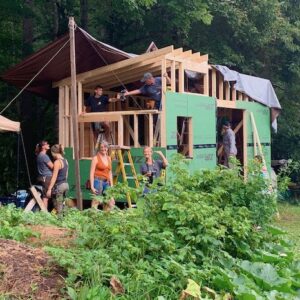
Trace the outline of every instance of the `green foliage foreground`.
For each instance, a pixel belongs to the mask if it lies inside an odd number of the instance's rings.
[[[77,236],[74,245],[67,249],[56,247],[45,248],[68,273],[66,280],[68,294],[73,299],[176,299],[187,286],[188,279],[192,290],[193,281],[200,286],[200,290],[194,285],[193,293],[197,299],[230,299],[231,295],[236,299],[298,299],[300,284],[300,262],[296,261],[290,244],[282,238],[283,231],[268,224],[276,211],[276,199],[267,190],[266,183],[259,174],[259,167],[250,172],[247,184],[239,174],[239,169],[229,170],[222,169],[206,170],[190,175],[182,161],[172,166],[174,175],[171,182],[138,202],[138,210],[104,212],[93,210],[82,211],[68,210],[63,217],[40,214],[25,214],[13,208],[0,208],[0,237],[19,239],[29,236],[23,224],[49,223],[73,229]],[[113,296],[109,286],[111,276],[117,276],[124,288],[126,293]]]

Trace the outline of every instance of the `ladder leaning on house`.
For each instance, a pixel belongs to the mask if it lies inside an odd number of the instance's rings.
[[[111,152],[110,157],[111,155],[112,160],[117,161],[117,167],[115,172],[113,175],[113,184],[116,184],[118,182],[118,178],[121,173],[123,181],[123,182],[128,184],[128,180],[133,180],[134,182],[135,187],[139,187],[139,183],[134,165],[134,164],[130,150],[130,147],[122,146],[116,146],[112,145],[110,146]],[[128,206],[130,209],[132,207],[132,203],[131,198],[129,193],[126,194],[126,195]],[[130,168],[131,174],[128,174],[128,169],[126,169],[126,166],[130,166]]]

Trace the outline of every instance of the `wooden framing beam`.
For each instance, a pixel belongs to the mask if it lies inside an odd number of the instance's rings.
[[[193,125],[192,118],[190,117],[188,117],[188,145],[189,153],[189,157],[193,157]]]
[[[226,108],[235,109],[236,107],[236,103],[235,101],[225,100],[217,100],[217,107],[221,107]]]
[[[223,100],[230,100],[230,83],[226,81],[224,81],[225,87],[225,99]]]
[[[145,61],[152,58],[161,56],[163,54],[167,54],[173,51],[175,47],[171,46],[170,46],[151,52],[147,53],[131,58],[112,64],[99,68],[79,74],[77,76],[77,80],[80,81],[85,81],[89,78],[91,78],[99,76],[106,73],[113,72],[118,69],[127,67],[136,63],[140,62]],[[61,85],[65,85],[70,83],[70,77],[69,77],[57,82],[53,82],[53,87],[57,87]]]
[[[65,95],[64,91],[64,87],[62,86],[60,86],[59,89],[59,95],[58,106],[59,110],[58,119],[59,120],[58,124],[59,140],[59,144],[64,144],[64,136],[65,132],[64,127],[64,95]]]
[[[64,93],[65,107],[64,111],[65,113],[64,118],[64,122],[65,136],[64,145],[65,147],[69,147],[70,145],[70,97],[69,86],[65,85],[67,86],[64,86]]]
[[[155,57],[154,58],[139,62],[130,66],[120,68],[114,72],[112,72],[104,73],[100,75],[90,79],[85,80],[84,84],[86,88],[88,86],[93,88],[95,85],[101,83],[103,86],[108,85],[109,88],[109,84],[106,84],[107,80],[109,83],[110,81],[118,83],[119,86],[121,84],[120,83],[118,79],[126,78],[128,75],[132,77],[132,75],[139,71],[143,72],[144,73],[148,71],[148,73],[150,68],[154,68],[157,66],[161,66],[161,61],[164,57],[166,55],[162,54],[161,56]],[[175,49],[172,53],[176,54],[182,52],[182,48],[178,49]],[[140,76],[134,79],[140,80]],[[118,78],[117,79],[115,75],[113,74],[116,74]]]
[[[134,142],[134,147],[140,147],[139,141],[138,137],[139,139],[139,128],[138,115],[135,114],[134,117],[134,134],[133,138]]]
[[[248,132],[247,125],[248,115],[247,110],[243,110],[243,152],[244,170],[244,176],[245,180],[247,179],[248,165],[248,148],[247,150]]]
[[[148,115],[149,125],[149,146],[152,147],[153,147],[153,136],[154,138],[153,133],[153,115],[151,114]]]
[[[219,79],[218,85],[219,93],[219,100],[223,100],[224,96],[224,80],[223,75],[219,72],[218,71]]]
[[[184,91],[184,68],[185,70],[184,65],[184,63],[183,62],[179,64],[179,74],[178,72],[179,76],[178,80],[179,82],[178,81],[179,86],[179,93],[183,93]]]
[[[217,94],[216,93],[217,88],[216,77],[216,71],[213,67],[212,72],[212,78],[211,76],[212,84],[212,97],[216,97]]]
[[[171,64],[171,90],[172,92],[176,92],[176,62],[173,60]]]
[[[161,112],[158,116],[157,118],[158,120],[158,124],[156,124],[156,129],[159,125],[160,146],[162,147],[166,147],[166,78],[162,75],[167,72],[166,71],[167,67],[167,63],[166,59],[163,59],[161,63],[161,67],[162,87],[161,108]],[[152,125],[152,129],[150,128],[149,127],[149,132],[152,130],[153,132],[153,127]],[[158,135],[156,135],[155,137],[156,143]],[[152,134],[152,138],[153,138],[153,133]],[[153,144],[153,140],[152,139],[152,144]],[[151,142],[150,140],[149,143]]]

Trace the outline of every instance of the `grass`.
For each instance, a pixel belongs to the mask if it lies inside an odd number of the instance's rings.
[[[276,224],[287,231],[289,239],[293,241],[295,244],[295,250],[297,254],[296,256],[300,259],[300,206],[298,205],[294,205],[287,203],[280,203],[278,206],[280,217],[277,221],[276,219]]]

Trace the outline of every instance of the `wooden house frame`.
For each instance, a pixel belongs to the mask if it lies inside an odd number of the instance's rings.
[[[168,157],[177,151],[176,146],[177,132],[174,118],[186,117],[189,136],[187,140],[189,157],[193,159],[198,159],[198,163],[191,163],[193,170],[202,167],[212,167],[217,164],[216,119],[219,115],[238,116],[234,129],[241,132],[242,140],[240,140],[243,166],[247,166],[248,158],[254,156],[257,142],[254,138],[249,111],[253,114],[258,121],[257,128],[262,135],[260,140],[266,151],[266,161],[270,164],[270,109],[254,101],[243,93],[236,91],[232,83],[225,81],[221,73],[213,66],[208,63],[208,55],[202,55],[198,52],[194,53],[190,50],[185,51],[181,48],[170,46],[140,55],[112,64],[77,75],[78,122],[80,153],[81,160],[86,160],[93,155],[93,138],[90,128],[90,122],[111,121],[114,144],[142,149],[145,145],[159,147],[165,150]],[[136,96],[122,104],[118,102],[110,104],[109,112],[101,113],[83,113],[84,98],[89,94],[93,93],[94,87],[98,84],[102,85],[106,94],[115,95],[117,91],[134,82],[138,82],[145,72],[150,72],[155,76],[162,76],[162,107],[161,111],[145,108],[146,97]],[[67,78],[53,83],[53,87],[59,89],[59,143],[71,148],[73,144],[70,108],[70,92],[71,78]],[[207,142],[202,145],[197,134],[191,134],[205,127],[205,123],[197,124],[197,111],[201,114],[201,104],[210,115],[211,123],[210,133],[206,136]],[[201,82],[203,89],[201,93],[192,93],[186,90],[187,72],[191,71],[200,74]],[[190,112],[181,113],[180,110],[175,111],[180,105],[184,111],[183,102],[190,108]],[[171,80],[171,84],[167,86],[166,78],[163,76],[167,71]],[[201,154],[204,150],[209,148],[214,149],[208,154]],[[157,119],[156,114],[158,117],[157,127],[153,126],[153,119]],[[203,117],[199,117],[204,122],[206,117],[204,112]],[[210,165],[204,162],[210,160]]]

